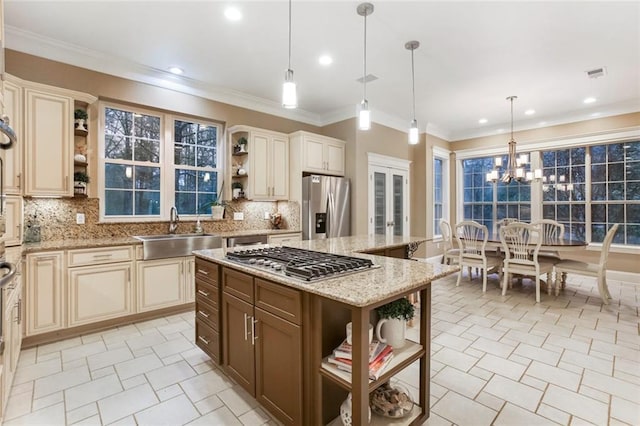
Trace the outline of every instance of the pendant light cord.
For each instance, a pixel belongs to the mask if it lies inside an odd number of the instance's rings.
[[[411,50],[411,54],[412,74],[412,87],[413,107],[413,117],[414,121],[416,119],[415,108],[415,83],[414,62],[414,51],[415,47]]]
[[[511,138],[512,142],[514,140],[513,133],[513,104],[514,96],[510,97],[511,109]]]
[[[292,42],[291,44],[292,34],[292,23],[291,25],[292,19],[291,21],[292,0],[289,0],[289,23],[288,21],[289,29],[289,38],[288,42],[289,46],[288,59],[288,68],[290,71],[291,67],[291,49]]]
[[[365,14],[364,17],[364,52],[363,73],[363,99],[366,100],[366,75],[367,53],[367,14]]]

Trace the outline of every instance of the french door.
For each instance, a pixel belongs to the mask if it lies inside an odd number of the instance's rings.
[[[408,168],[402,169],[369,163],[369,235],[383,235],[387,237],[400,236],[409,236],[409,191]]]

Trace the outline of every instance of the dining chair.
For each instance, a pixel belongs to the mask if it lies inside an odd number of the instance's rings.
[[[555,264],[555,272],[561,274],[561,285],[563,289],[566,284],[566,273],[572,273],[589,276],[596,277],[598,281],[598,289],[604,304],[609,304],[609,300],[611,296],[608,289],[606,281],[606,267],[608,258],[608,254],[615,234],[618,230],[619,224],[614,224],[609,230],[605,236],[602,247],[598,264],[572,260],[561,260]],[[560,288],[556,283],[556,296]]]
[[[456,238],[458,242],[459,252],[458,262],[460,266],[460,270],[456,286],[460,284],[464,268],[466,265],[470,281],[472,278],[472,268],[480,269],[483,279],[483,284],[482,291],[486,293],[487,275],[491,270],[496,270],[499,274],[502,261],[501,257],[492,256],[485,251],[488,238],[488,229],[486,226],[474,221],[464,221],[456,224]]]
[[[561,241],[564,239],[565,227],[563,224],[551,219],[542,219],[532,223],[532,225],[540,227],[540,229],[543,242],[549,244],[555,241]],[[543,257],[547,260],[557,262],[561,260],[558,251],[546,250],[539,252],[539,257]]]
[[[443,254],[442,263],[446,264],[457,263],[459,256],[460,249],[454,248],[454,244],[452,231],[451,226],[448,221],[442,219],[440,222],[440,229],[443,240]]]
[[[519,222],[515,222],[500,228],[500,238],[505,256],[503,263],[503,274],[502,295],[506,294],[507,286],[511,284],[512,274],[517,274],[535,277],[536,295],[536,302],[540,303],[540,274],[547,273],[547,289],[549,294],[551,294],[551,274],[553,270],[553,262],[543,260],[538,257],[541,245],[543,241],[541,237],[541,229],[537,226]]]

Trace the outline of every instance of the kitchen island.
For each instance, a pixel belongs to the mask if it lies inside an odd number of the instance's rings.
[[[419,396],[413,411],[401,424],[420,424],[429,416],[429,382],[431,281],[458,271],[456,266],[439,265],[368,254],[364,252],[401,248],[407,254],[426,239],[370,237],[365,236],[294,242],[287,246],[372,260],[374,268],[339,277],[310,282],[226,259],[226,249],[201,250],[194,252],[196,256],[196,343],[223,365],[226,372],[284,424],[328,424],[337,416],[340,404],[351,391],[353,396],[353,425],[365,424],[368,415],[369,393],[415,361],[420,363]],[[368,379],[368,324],[376,323],[375,308],[395,299],[420,292],[420,342],[408,342],[396,355],[381,377],[373,382]],[[351,320],[353,329],[353,375],[345,374],[322,362],[345,337],[345,326]]]

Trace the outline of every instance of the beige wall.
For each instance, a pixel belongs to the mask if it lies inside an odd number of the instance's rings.
[[[425,133],[417,146],[408,146],[406,133],[374,123],[370,132],[356,131],[356,119],[349,119],[320,128],[303,123],[207,99],[72,66],[6,49],[6,71],[23,79],[88,93],[104,99],[140,105],[223,122],[228,126],[243,124],[287,133],[304,130],[338,138],[347,141],[346,158],[346,176],[353,181],[352,216],[352,234],[365,234],[367,230],[367,168],[368,164],[367,153],[371,152],[412,161],[411,168],[411,234],[418,236],[431,237],[432,209],[432,182],[431,166],[433,159],[432,146],[439,146],[451,151],[482,147],[506,147],[505,135],[497,135],[450,142]],[[523,145],[544,140],[582,136],[589,134],[618,130],[640,125],[640,112],[623,115],[519,132],[515,134],[517,142]],[[632,255],[612,254],[611,268],[624,271],[639,271],[640,265]],[[455,223],[456,214],[455,193],[456,184],[455,155],[451,155],[450,176],[451,203],[449,207],[451,223]],[[417,256],[434,256],[440,252],[440,248],[434,244],[425,244]],[[583,256],[592,261],[592,252],[585,252]]]

